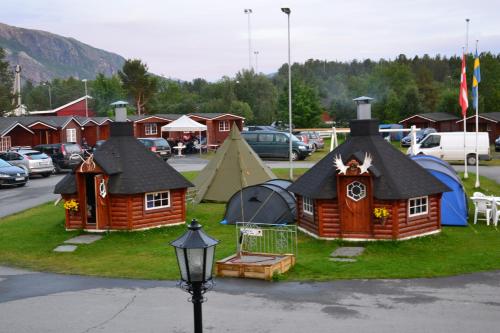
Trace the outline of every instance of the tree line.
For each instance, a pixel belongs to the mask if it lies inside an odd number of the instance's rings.
[[[458,96],[461,66],[461,57],[428,56],[408,58],[400,54],[395,60],[369,60],[344,62],[316,60],[311,59],[302,64],[295,63],[292,67],[292,98],[293,122],[296,127],[312,127],[321,126],[320,115],[326,111],[341,127],[349,120],[355,118],[355,105],[351,99],[364,95],[373,97],[373,115],[385,123],[393,123],[414,114],[428,112],[444,112],[460,115]],[[109,77],[99,74],[94,80],[88,81],[89,94],[93,97],[90,106],[101,116],[112,116],[110,104],[117,100],[127,100],[130,104],[130,113],[143,114],[231,113],[245,117],[247,124],[267,125],[276,120],[288,122],[288,67],[284,64],[274,75],[266,75],[249,70],[241,70],[232,77],[225,76],[215,82],[209,82],[201,78],[190,81],[173,80],[149,73],[147,65],[137,59],[129,59],[115,76]],[[48,95],[50,85],[52,108],[84,96],[83,82],[75,78],[67,78],[36,85],[26,81],[22,90],[22,100],[29,110],[47,110],[51,107]],[[482,81],[479,88],[479,112],[494,112],[500,101],[500,56],[487,52],[480,55]],[[13,77],[0,49],[0,110],[6,111],[13,107],[11,91]],[[467,60],[469,92],[472,79],[473,56],[469,55]]]

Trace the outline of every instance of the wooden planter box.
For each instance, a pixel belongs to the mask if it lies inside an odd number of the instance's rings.
[[[225,258],[216,262],[216,275],[220,277],[230,277],[251,278],[267,280],[271,280],[274,274],[281,274],[287,272],[295,263],[295,256],[292,254],[281,254],[281,255],[265,253],[244,253],[241,257],[237,254]]]

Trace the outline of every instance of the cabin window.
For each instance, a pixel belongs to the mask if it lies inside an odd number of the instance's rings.
[[[422,197],[412,198],[408,200],[408,213],[409,217],[417,216],[427,214],[428,212],[428,198],[429,197],[426,196]]]
[[[314,214],[314,208],[313,199],[309,197],[303,197],[303,209],[304,213],[312,215]]]
[[[229,122],[228,120],[224,120],[219,122],[219,130],[220,132],[229,131],[230,129]]]
[[[67,142],[71,142],[73,143],[77,142],[76,135],[76,129],[72,128],[70,128],[66,130],[66,136]]]
[[[157,124],[155,123],[146,123],[145,126],[145,135],[153,135],[157,134]]]
[[[163,192],[158,192],[146,193],[145,196],[145,204],[146,210],[150,210],[168,207],[170,207],[170,193],[169,191],[165,191]]]

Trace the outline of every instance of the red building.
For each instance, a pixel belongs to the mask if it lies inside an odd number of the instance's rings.
[[[425,113],[414,115],[400,121],[399,124],[402,124],[404,128],[410,128],[413,124],[418,128],[433,128],[440,132],[448,132],[459,131],[460,129],[457,123],[457,121],[461,119],[457,116],[446,113],[436,112],[434,113]]]
[[[298,211],[297,219],[298,227],[305,232],[315,237],[325,239],[344,239],[355,240],[378,239],[404,239],[436,233],[441,230],[440,214],[442,193],[450,190],[449,188],[382,138],[379,134],[378,120],[352,120],[350,138],[327,155],[287,189],[296,194]]]
[[[110,138],[95,151],[93,155],[83,162],[71,173],[66,175],[56,186],[54,192],[61,195],[66,202],[74,202],[78,204],[78,208],[73,210],[67,208],[65,225],[67,230],[78,229],[99,231],[116,230],[135,230],[184,223],[186,218],[186,188],[194,186],[167,163],[165,163],[149,150],[133,136],[133,125],[129,123],[123,123],[117,122],[110,125]]]
[[[494,140],[500,136],[500,112],[494,112],[490,113],[483,113],[479,114],[478,118],[479,132],[487,132],[489,135],[490,143],[494,143]],[[467,129],[468,132],[475,132],[476,128],[476,121],[475,116],[466,117]],[[460,129],[463,129],[463,119],[456,121]]]
[[[52,110],[40,111],[35,111],[29,112],[29,115],[40,116],[73,116],[90,117],[94,117],[95,113],[93,110],[89,109],[87,104],[88,100],[93,97],[87,95],[75,100],[70,102],[57,108]]]

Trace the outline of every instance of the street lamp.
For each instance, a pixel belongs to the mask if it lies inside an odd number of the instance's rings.
[[[48,82],[43,82],[42,84],[43,86],[47,86],[48,87],[49,99],[49,104],[50,110],[52,110],[52,106],[51,89],[51,84]]]
[[[204,301],[203,294],[213,286],[212,271],[216,246],[219,242],[206,234],[201,229],[202,226],[194,218],[188,227],[188,231],[171,243],[175,250],[180,271],[181,278],[180,283],[180,287],[192,295],[191,301],[194,308],[194,333],[202,333],[203,329],[202,324],[202,304]]]
[[[252,9],[244,9],[244,13],[248,15],[248,42],[249,66],[249,70],[253,69],[252,68],[251,49],[252,49],[251,44],[251,37],[250,18],[250,14],[252,13]]]
[[[84,82],[85,90],[85,114],[87,118],[88,116],[88,100],[87,95],[88,97],[87,84],[87,79],[82,79],[82,82]]]
[[[292,153],[292,111],[291,78],[291,74],[290,51],[290,16],[291,12],[290,8],[281,8],[281,11],[287,15],[288,21],[288,83],[289,87],[288,91],[289,111],[289,174],[290,180],[293,180],[293,176]]]

